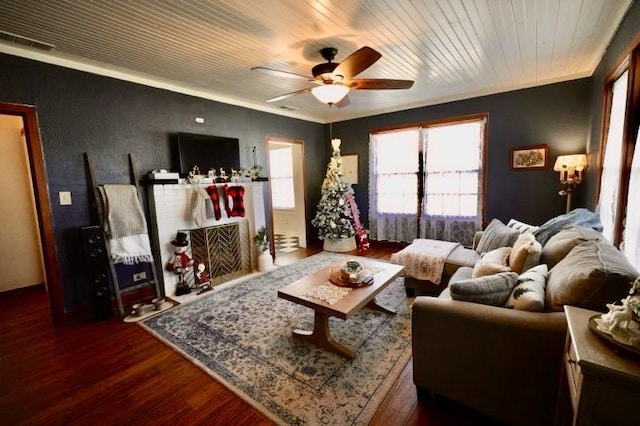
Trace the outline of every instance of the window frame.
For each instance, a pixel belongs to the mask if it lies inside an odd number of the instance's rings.
[[[487,188],[488,129],[489,123],[489,113],[477,113],[467,115],[443,118],[389,127],[370,129],[368,134],[376,134],[403,130],[415,128],[419,131],[428,128],[441,127],[480,121],[484,121],[481,148],[480,146],[482,159],[480,165],[481,169],[478,175],[480,180],[478,197],[479,209],[479,217],[481,223],[485,223]],[[418,185],[417,216],[418,220],[424,213],[423,209],[425,193],[425,178],[426,174],[423,147],[422,142],[419,146],[419,161],[420,167],[418,171]]]
[[[636,39],[626,51],[621,55],[605,78],[602,109],[602,118],[600,128],[600,138],[598,160],[598,172],[595,191],[595,205],[599,205],[605,152],[611,117],[613,93],[613,85],[624,72],[628,70],[628,84],[627,89],[620,169],[620,185],[618,189],[619,195],[616,210],[616,215],[613,232],[614,246],[619,247],[623,240],[624,226],[626,218],[629,184],[633,155],[637,138],[638,128],[640,124],[640,39]]]

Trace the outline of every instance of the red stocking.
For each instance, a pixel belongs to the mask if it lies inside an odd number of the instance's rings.
[[[221,212],[218,193],[215,185],[210,185],[206,190],[209,195],[211,199],[214,211],[214,215],[216,220],[220,220],[221,218]],[[225,208],[226,206],[226,201],[225,203]]]

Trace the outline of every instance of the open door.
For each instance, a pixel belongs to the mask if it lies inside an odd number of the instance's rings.
[[[307,247],[306,225],[303,142],[299,140],[271,137],[267,137],[267,148],[269,167],[269,192],[271,203],[271,227],[273,238],[275,256],[286,254]]]
[[[64,302],[62,285],[56,253],[52,214],[43,154],[35,107],[26,105],[0,103],[0,114],[22,117],[24,125],[24,138],[31,177],[31,186],[35,203],[44,267],[45,284],[48,294],[51,313],[54,324],[63,324],[65,320]]]

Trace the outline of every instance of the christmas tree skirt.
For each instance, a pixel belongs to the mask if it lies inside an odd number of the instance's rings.
[[[326,251],[337,252],[346,252],[351,251],[356,249],[356,242],[354,236],[349,238],[343,238],[339,239],[327,238],[324,239],[323,249]]]

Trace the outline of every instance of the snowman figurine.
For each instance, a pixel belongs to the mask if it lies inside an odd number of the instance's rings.
[[[178,296],[185,294],[189,294],[191,290],[188,284],[184,279],[184,275],[193,264],[194,263],[191,257],[186,251],[189,244],[187,240],[187,235],[183,232],[178,232],[175,239],[171,243],[174,247],[174,252],[167,265],[166,269],[173,272],[178,276],[178,281],[175,294]]]

